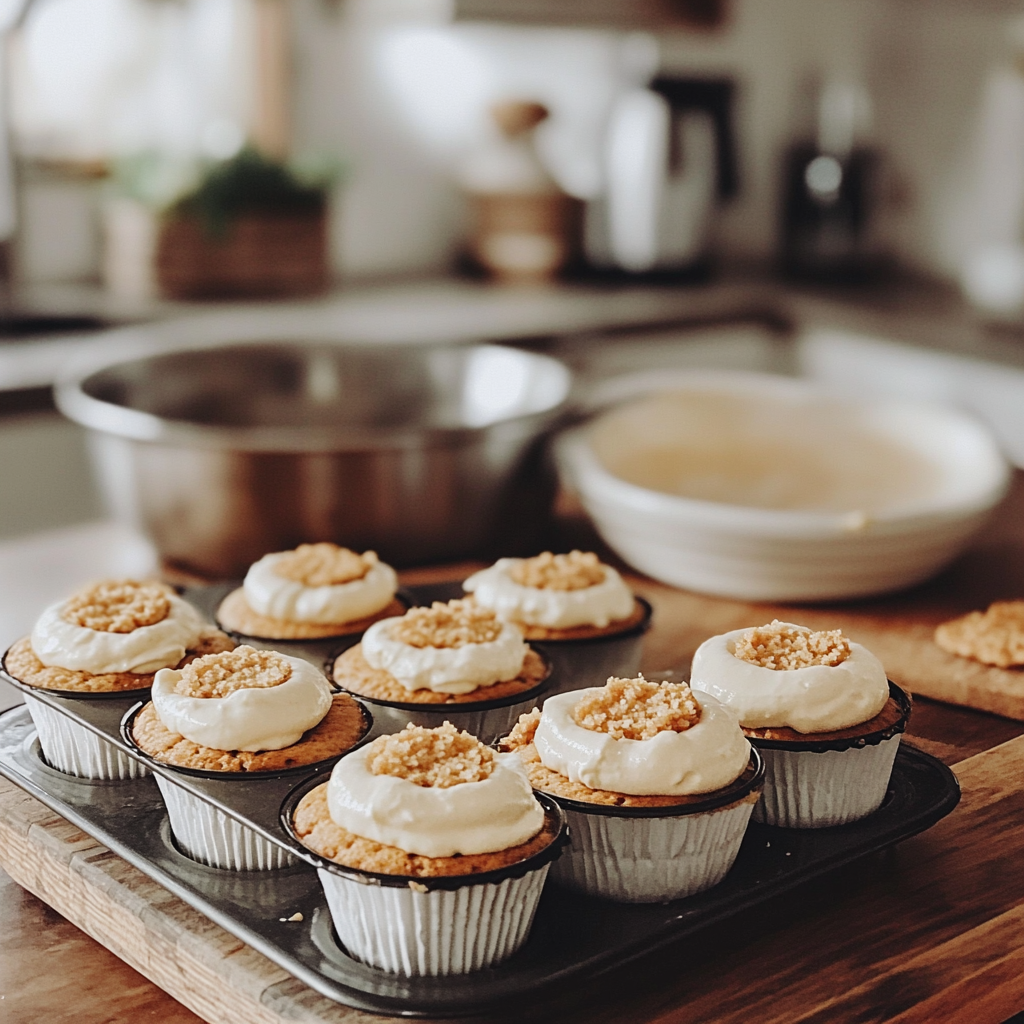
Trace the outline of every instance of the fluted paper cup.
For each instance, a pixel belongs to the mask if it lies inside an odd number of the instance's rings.
[[[269,839],[176,782],[174,776],[195,777],[229,782],[234,785],[258,787],[264,779],[310,772],[333,763],[349,750],[320,761],[272,772],[235,772],[181,767],[155,760],[138,746],[132,733],[135,719],[145,706],[144,701],[128,711],[121,722],[121,735],[142,760],[156,767],[154,774],[167,811],[169,823],[174,840],[184,854],[199,862],[215,868],[238,871],[269,871],[298,863],[298,859],[283,846]],[[365,707],[359,705],[364,724],[362,737],[351,749],[365,741],[373,722]]]
[[[816,828],[845,824],[865,817],[878,809],[885,797],[901,736],[910,714],[911,698],[900,688],[890,681],[890,694],[900,706],[901,716],[893,725],[862,736],[832,741],[824,740],[801,742],[750,738],[765,760],[766,774],[764,792],[753,813],[753,820],[781,827]]]
[[[364,884],[322,869],[318,871],[340,943],[352,957],[386,971],[409,976],[430,976],[463,974],[497,964],[514,954],[527,939],[550,865],[546,864],[520,878],[508,878],[497,883],[467,884],[455,890],[418,891],[413,884],[400,888]]]
[[[177,844],[192,859],[212,867],[238,871],[264,871],[282,868],[298,863],[298,859],[282,847],[166,778],[157,774],[156,781],[164,801],[172,833]]]
[[[737,781],[703,800],[667,807],[622,807],[553,797],[567,814],[570,844],[552,870],[552,881],[579,892],[621,902],[646,903],[679,899],[711,888],[725,877],[737,856],[754,806],[763,784],[764,770],[760,756],[752,750],[751,762]]]
[[[813,828],[834,826],[858,820],[878,809],[884,799],[901,736],[897,735],[875,746],[838,751],[804,752],[765,749],[761,751],[766,763],[766,783],[762,798],[754,809],[754,820],[777,826],[796,828]]]
[[[294,831],[293,817],[300,800],[322,780],[311,780],[289,795],[282,808],[281,822],[307,861],[315,862],[339,941],[349,956],[386,971],[410,977],[465,974],[492,966],[512,956],[526,942],[552,861],[560,855],[566,836],[565,816],[555,802],[544,794],[536,795],[545,812],[545,826],[555,832],[550,844],[524,860],[486,873],[457,876],[410,877],[362,871],[335,863],[307,849]]]
[[[49,765],[59,771],[82,778],[105,780],[128,780],[148,775],[148,769],[141,763],[91,730],[23,689],[25,701],[35,725],[44,758]]]

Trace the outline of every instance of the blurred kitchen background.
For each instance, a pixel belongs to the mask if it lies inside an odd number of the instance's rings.
[[[500,340],[561,356],[575,371],[578,389],[625,371],[693,366],[798,373],[861,391],[941,398],[985,418],[1016,465],[1024,460],[1024,3],[1001,0],[38,0],[0,2],[5,129],[0,138],[0,233],[4,284],[0,347],[0,570],[26,584],[0,598],[4,633],[29,626],[41,600],[62,595],[65,576],[147,571],[156,556],[138,533],[109,519],[118,510],[88,461],[86,432],[54,411],[49,388],[77,362],[160,349],[171,333],[197,338],[315,334],[362,342]]]

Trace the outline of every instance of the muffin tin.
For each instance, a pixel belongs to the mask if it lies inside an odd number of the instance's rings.
[[[247,944],[323,995],[353,1007],[384,1014],[416,1016],[458,1016],[498,1009],[513,998],[538,997],[567,983],[597,976],[926,829],[950,812],[960,799],[955,775],[938,760],[908,745],[900,746],[884,805],[866,819],[840,827],[812,830],[789,830],[751,823],[734,867],[722,883],[701,894],[666,904],[626,905],[581,896],[548,884],[542,896],[532,934],[523,949],[500,966],[461,976],[408,978],[389,974],[351,959],[337,942],[314,866],[318,859],[291,840],[280,818],[295,793],[329,776],[330,764],[258,780],[255,786],[212,778],[174,776],[176,782],[296,856],[298,865],[280,870],[249,873],[212,869],[183,856],[171,839],[166,812],[153,777],[111,782],[79,779],[55,771],[43,761],[27,708],[17,706],[0,716],[0,773]],[[126,751],[120,723],[139,702],[139,692],[83,702],[37,690],[40,699]],[[209,589],[186,595],[204,610],[219,597]],[[428,600],[434,595],[425,587],[416,596]],[[170,769],[154,764],[151,771],[170,774]],[[288,920],[298,911],[302,921]]]

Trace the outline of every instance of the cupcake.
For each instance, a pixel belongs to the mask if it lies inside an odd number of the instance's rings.
[[[575,550],[566,555],[546,552],[532,558],[501,558],[491,567],[471,575],[463,585],[479,605],[493,611],[499,619],[518,625],[528,641],[535,642],[553,661],[551,694],[580,688],[612,676],[633,676],[639,669],[643,634],[650,625],[651,609],[647,602],[635,597],[616,570],[600,562],[595,554]]]
[[[526,644],[518,627],[499,621],[492,612],[465,599],[410,609],[404,616],[385,619],[368,628],[361,643],[330,660],[330,672],[338,685],[371,705],[377,731],[394,733],[408,724],[436,727],[448,719],[486,743],[504,734],[523,712],[536,706],[546,687],[549,670],[548,661]]]
[[[217,609],[216,619],[223,628],[241,637],[270,641],[306,641],[357,635],[378,619],[402,614],[407,606],[396,597],[397,577],[392,567],[380,561],[373,550],[360,554],[332,543],[302,544],[294,550],[267,554],[249,568],[242,586],[228,594]]]
[[[754,813],[755,820],[788,827],[807,828],[837,825],[863,818],[878,808],[884,799],[900,739],[910,714],[910,697],[888,679],[881,663],[868,649],[847,639],[840,630],[819,631],[775,620],[766,626],[720,634],[704,642],[693,656],[690,686],[715,697],[736,712],[745,733],[766,760],[766,782],[763,796]]]
[[[318,764],[350,751],[368,732],[369,721],[363,707],[346,695],[333,693],[325,676],[305,660],[242,645],[231,652],[203,656],[179,670],[163,669],[155,675],[151,700],[128,720],[124,735],[151,761],[168,766],[184,781],[189,775],[230,780],[252,780]],[[211,866],[239,870],[266,870],[295,862],[285,849],[229,816],[165,773],[155,773],[176,842],[189,857]]]
[[[349,955],[384,970],[409,976],[460,974],[484,968],[510,957],[526,941],[551,861],[558,855],[565,820],[552,802],[536,799],[518,757],[497,753],[447,722],[433,730],[411,725],[345,756],[335,765],[330,780],[305,793],[291,812],[286,803],[285,821],[295,837],[318,858],[320,877],[338,936]]]
[[[500,747],[520,755],[534,789],[550,796],[567,812],[570,846],[553,869],[552,880],[578,891],[623,902],[661,902],[685,897],[712,887],[724,878],[735,860],[764,778],[760,758],[743,736],[734,713],[709,696],[692,692],[686,683],[652,683],[641,676],[633,679],[610,678],[606,685],[550,696],[542,709],[523,716]]]
[[[16,642],[3,657],[4,672],[21,688],[35,723],[44,757],[56,769],[80,777],[99,779],[125,779],[145,774],[144,766],[40,697],[34,691],[44,691],[63,698],[85,699],[117,696],[149,688],[158,669],[183,666],[198,655],[229,650],[235,645],[231,639],[203,621],[198,611],[162,583],[121,580],[96,583],[45,609],[30,635]]]

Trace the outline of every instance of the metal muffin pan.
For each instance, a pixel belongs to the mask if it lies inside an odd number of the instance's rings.
[[[886,799],[879,810],[861,821],[829,829],[793,830],[750,824],[735,865],[722,883],[701,894],[667,904],[619,904],[575,894],[549,884],[543,893],[531,936],[523,948],[505,963],[476,973],[438,978],[407,978],[378,970],[349,957],[337,942],[315,868],[317,856],[294,844],[279,818],[290,794],[329,778],[330,764],[252,780],[252,784],[186,775],[160,764],[150,766],[298,857],[299,865],[274,871],[242,872],[210,868],[182,855],[171,839],[166,812],[153,777],[116,781],[78,779],[58,772],[43,762],[27,708],[15,707],[0,716],[0,773],[222,927],[328,998],[364,1010],[398,1016],[463,1016],[499,1009],[514,998],[541,998],[561,987],[600,975],[929,828],[956,807],[960,788],[951,770],[931,756],[905,744],[899,750]],[[131,754],[120,730],[122,719],[146,694],[145,690],[88,702],[36,690],[40,699]],[[216,587],[185,592],[203,610],[219,599]]]
[[[624,905],[578,895],[549,884],[542,897],[533,930],[524,948],[501,965],[477,973],[439,978],[406,978],[385,973],[350,958],[336,941],[314,866],[315,856],[295,848],[278,819],[285,800],[296,786],[309,786],[317,774],[326,780],[329,770],[260,780],[252,786],[176,777],[176,781],[202,787],[211,801],[298,855],[304,864],[278,871],[238,872],[211,869],[183,856],[170,841],[166,813],[152,777],[126,781],[90,781],[62,775],[43,763],[27,709],[18,706],[0,716],[0,773],[244,942],[323,995],[359,1009],[401,1016],[460,1016],[498,1009],[512,998],[539,998],[563,985],[595,977],[927,829],[951,811],[960,799],[955,775],[938,760],[906,744],[899,750],[886,800],[877,812],[858,822],[830,829],[790,830],[751,823],[735,865],[721,884],[699,895],[666,904]],[[79,719],[118,743],[116,701],[89,702],[90,719]],[[286,921],[298,911],[303,921]],[[102,722],[101,707],[110,713]]]

